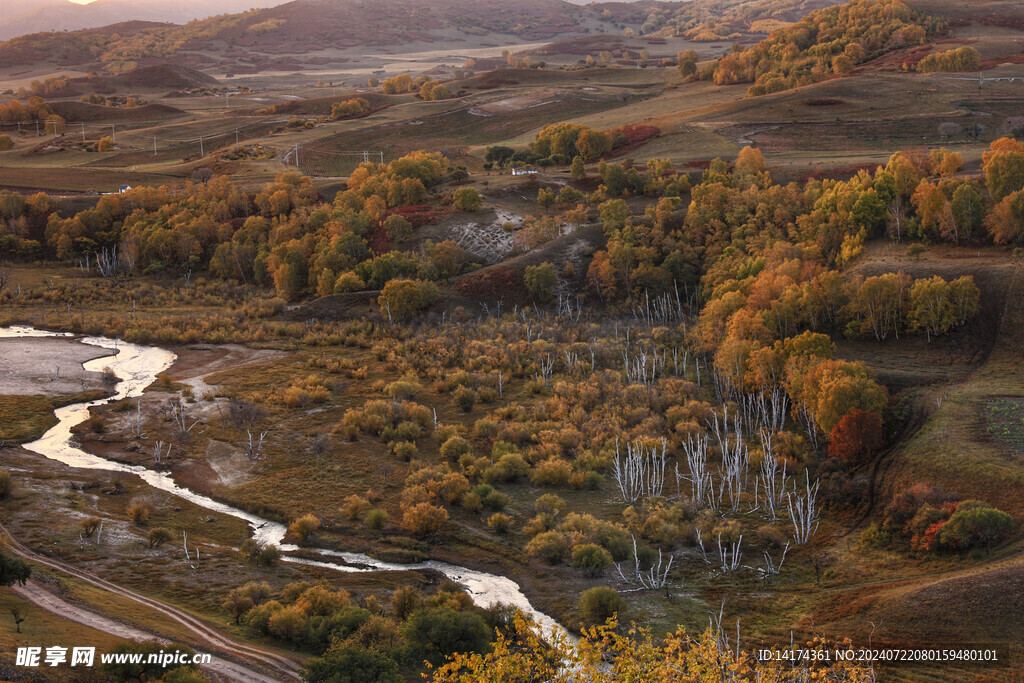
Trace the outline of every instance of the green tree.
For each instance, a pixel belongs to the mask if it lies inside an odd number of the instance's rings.
[[[525,270],[524,279],[527,288],[534,297],[540,302],[545,303],[551,300],[554,287],[557,283],[557,275],[555,267],[550,262],[545,262],[536,266],[527,266]]]
[[[402,628],[402,633],[409,646],[417,655],[420,660],[425,659],[435,664],[443,660],[447,655],[458,652],[485,652],[491,639],[491,632],[481,617],[474,612],[454,610],[446,605],[419,610],[412,615]]]
[[[482,201],[480,196],[475,189],[468,187],[461,187],[456,190],[453,197],[453,206],[460,211],[473,212],[479,210]]]
[[[409,239],[413,234],[413,226],[408,220],[401,216],[396,214],[392,214],[386,218],[382,224],[389,240],[396,243],[400,243]]]
[[[570,168],[570,175],[573,180],[579,180],[586,177],[586,169],[584,159],[578,155],[573,158]]]
[[[504,146],[495,146],[486,148],[485,161],[493,163],[499,166],[504,166],[511,158],[515,151],[514,149]]]
[[[303,673],[303,680],[309,683],[401,683],[402,679],[399,675],[396,662],[384,654],[359,647],[341,645],[341,641],[337,641],[339,645],[331,647],[322,657],[310,659]]]
[[[955,222],[958,227],[958,232],[966,239],[970,239],[982,226],[985,215],[985,206],[984,201],[975,184],[970,181],[959,185],[953,193],[951,201],[951,207]]]
[[[0,586],[10,586],[16,584],[24,585],[31,574],[31,567],[21,559],[0,551]]]
[[[599,207],[601,221],[606,235],[610,237],[616,232],[624,227],[629,214],[629,208],[625,201],[621,199],[613,199],[602,203]]]

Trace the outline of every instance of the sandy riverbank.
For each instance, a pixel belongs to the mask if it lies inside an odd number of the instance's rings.
[[[105,388],[102,372],[88,372],[81,366],[84,362],[97,358],[111,355],[111,350],[83,344],[73,339],[56,338],[23,337],[19,338],[0,338],[0,395],[58,395]]]

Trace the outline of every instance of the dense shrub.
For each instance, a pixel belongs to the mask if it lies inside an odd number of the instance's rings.
[[[600,577],[612,563],[611,554],[601,546],[591,543],[586,543],[576,546],[573,550],[570,566],[579,570],[587,576],[592,577]]]
[[[956,511],[938,532],[938,540],[940,547],[951,550],[961,551],[975,547],[983,546],[989,549],[1004,540],[1013,532],[1014,524],[1012,517],[1004,512],[988,507],[977,501],[965,501],[958,504]]]
[[[569,544],[565,535],[557,531],[547,531],[537,535],[527,544],[525,550],[530,556],[539,558],[550,564],[559,564],[563,562],[569,550]]]
[[[592,624],[602,623],[625,610],[627,604],[619,595],[616,589],[606,586],[599,586],[583,591],[579,603],[584,620]]]

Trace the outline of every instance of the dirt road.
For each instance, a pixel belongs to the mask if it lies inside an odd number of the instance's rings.
[[[69,603],[59,597],[37,582],[30,579],[25,586],[14,586],[14,592],[45,611],[103,632],[122,638],[136,640],[155,640],[169,644],[166,640],[146,631],[129,626],[113,620],[103,615],[80,606]],[[215,655],[209,664],[205,664],[201,667],[206,673],[214,676],[217,680],[264,683],[278,683],[281,679],[266,675],[247,666]]]
[[[9,551],[31,562],[69,575],[85,583],[135,601],[182,624],[195,634],[197,650],[214,653],[213,663],[206,668],[226,680],[245,682],[273,683],[298,679],[301,665],[297,660],[237,641],[217,631],[184,611],[105,580],[61,561],[40,555],[21,544],[0,524],[0,532],[9,538]],[[31,582],[17,589],[20,595],[47,611],[119,637],[153,639],[154,635],[126,625],[82,607],[72,605],[51,593],[37,582]],[[248,660],[252,664],[240,663],[219,655],[232,655],[236,659]],[[262,673],[264,668],[271,673]]]

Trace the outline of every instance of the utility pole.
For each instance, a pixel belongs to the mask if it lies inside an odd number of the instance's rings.
[[[39,120],[37,119],[36,118],[37,137],[40,136]]]
[[[157,139],[155,135],[153,138],[153,153],[154,157],[157,156]]]
[[[85,142],[86,140],[86,135],[85,131],[84,122],[81,123],[82,141]]]
[[[364,163],[369,163],[369,152],[364,150],[362,154],[363,154],[363,159]]]
[[[201,135],[199,139],[200,145],[201,157],[202,159],[205,155],[204,151],[203,138]]]
[[[295,158],[295,163],[296,167],[299,167],[299,147],[297,143],[295,146],[294,152]]]
[[[384,155],[382,149],[380,152],[380,162],[382,166],[384,163]]]

